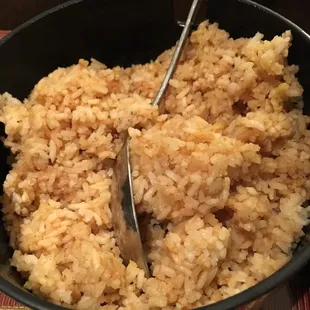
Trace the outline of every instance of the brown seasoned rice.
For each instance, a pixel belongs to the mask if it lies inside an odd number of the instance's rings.
[[[0,96],[0,121],[4,123],[7,136],[5,143],[16,157],[5,182],[2,213],[14,252],[12,263],[26,278],[25,287],[49,301],[69,308],[84,309],[189,309],[216,302],[238,293],[271,275],[290,259],[293,246],[303,234],[302,229],[309,221],[309,207],[304,205],[310,197],[310,133],[307,129],[310,118],[302,114],[302,88],[295,76],[299,67],[287,63],[288,50],[291,43],[290,31],[267,42],[260,33],[251,38],[233,39],[216,25],[205,22],[193,33],[165,98],[166,114],[160,115],[151,104],[168,66],[172,50],[166,51],[153,62],[124,69],[119,67],[110,69],[94,59],[90,64],[84,60],[69,68],[59,68],[38,83],[23,104],[6,93]],[[153,276],[147,280],[134,262],[124,266],[114,238],[109,205],[111,179],[114,161],[123,143],[123,132],[129,129],[131,140],[132,173],[137,211],[146,221],[145,246]],[[288,102],[295,104],[288,110]]]

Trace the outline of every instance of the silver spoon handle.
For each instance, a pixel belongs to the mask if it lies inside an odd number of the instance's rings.
[[[175,71],[179,60],[183,50],[183,48],[185,44],[188,37],[189,31],[190,31],[192,22],[196,14],[197,13],[201,3],[204,0],[193,0],[187,19],[180,38],[176,46],[168,69],[164,79],[152,104],[152,106],[154,106],[158,105],[162,98],[168,86],[169,82]]]
[[[144,269],[146,278],[150,276],[150,274],[146,258],[144,254],[138,222],[135,209],[133,190],[131,175],[129,141],[128,135],[127,136],[123,147],[117,157],[114,169],[114,173],[112,178],[111,193],[111,205],[113,225],[118,247],[119,246],[123,260],[126,264],[131,260],[136,262],[139,268]],[[193,0],[191,8],[179,41],[176,46],[171,62],[165,77],[154,101],[152,105],[155,106],[160,102],[168,85],[170,79],[174,72],[189,33],[192,22],[196,12],[198,11],[199,5],[203,0]]]

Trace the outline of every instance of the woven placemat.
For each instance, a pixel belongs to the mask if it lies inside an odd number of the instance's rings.
[[[0,31],[0,39],[4,37],[8,32],[9,31],[1,30]]]
[[[270,296],[266,301],[263,308],[265,310],[310,310],[310,265],[309,265],[292,280],[289,284]],[[0,292],[0,310],[7,310],[28,309]],[[6,35],[9,31],[0,30],[0,39]]]

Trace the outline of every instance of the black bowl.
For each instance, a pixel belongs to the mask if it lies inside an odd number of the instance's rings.
[[[0,93],[7,91],[21,99],[27,96],[38,80],[59,66],[66,66],[76,63],[79,58],[95,58],[110,66],[119,65],[128,66],[134,63],[143,63],[153,59],[176,42],[181,31],[175,20],[172,0],[73,0],[48,11],[23,24],[0,41]],[[301,29],[290,21],[266,8],[247,0],[209,0],[206,16],[210,21],[217,22],[234,37],[252,36],[258,31],[270,38],[289,29],[292,31],[294,40],[290,51],[289,62],[300,65],[299,79],[305,89],[305,113],[310,114],[310,80],[307,75],[310,70],[310,37]],[[310,258],[310,231],[306,229],[306,234],[297,247],[291,261],[279,271],[253,287],[233,297],[204,308],[209,310],[232,309],[250,302],[271,291],[287,280],[304,266]],[[0,290],[20,302],[34,309],[65,309],[36,297],[22,287],[23,281],[17,272],[8,265],[12,253],[0,218]],[[7,150],[1,147],[0,155],[1,163],[0,181],[2,184],[9,169],[6,163]]]

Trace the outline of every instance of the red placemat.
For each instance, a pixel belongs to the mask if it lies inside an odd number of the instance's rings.
[[[8,32],[9,31],[0,30],[0,39],[5,36]]]
[[[265,310],[310,310],[310,264],[286,286],[282,288],[267,299],[263,308]],[[6,310],[29,309],[24,307],[0,292],[0,310]],[[0,30],[0,39],[4,37],[9,31]]]

